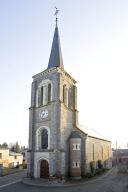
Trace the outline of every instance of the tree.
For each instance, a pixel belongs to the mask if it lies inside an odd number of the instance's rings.
[[[8,149],[9,148],[7,143],[5,142],[2,144],[0,144],[0,148],[4,149]]]
[[[16,142],[15,147],[15,152],[18,153],[20,152],[20,144],[19,146],[18,142]]]
[[[18,153],[22,150],[21,149],[20,146],[18,142],[17,142],[11,146],[11,151]]]

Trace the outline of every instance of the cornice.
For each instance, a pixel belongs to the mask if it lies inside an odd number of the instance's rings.
[[[64,75],[70,79],[72,82],[73,80],[74,85],[75,84],[77,83],[75,79],[70,75],[68,75],[70,74],[63,69],[64,68],[56,67],[52,67],[54,68],[50,68],[45,70],[44,71],[37,74],[32,77],[34,80],[35,80],[40,77],[51,74],[57,72],[58,72],[63,75]]]

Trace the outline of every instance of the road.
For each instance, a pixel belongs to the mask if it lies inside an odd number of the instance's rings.
[[[10,186],[10,184],[14,183],[21,182],[22,178],[26,176],[26,170],[18,172],[17,173],[11,174],[1,177],[0,178],[0,192],[1,190],[1,189],[5,187],[6,186]]]
[[[0,178],[0,192],[42,192],[80,192],[78,191],[83,192],[128,192],[128,174],[122,174],[117,172],[117,168],[113,168],[111,171],[104,175],[97,178],[92,179],[76,186],[72,186],[64,188],[47,188],[35,187],[26,185],[21,182],[21,178],[24,177],[25,173],[19,173],[8,176],[6,176],[2,178]]]

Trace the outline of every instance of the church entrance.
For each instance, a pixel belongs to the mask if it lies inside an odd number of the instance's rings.
[[[40,178],[48,178],[49,176],[49,165],[47,161],[46,160],[42,160],[40,164]]]

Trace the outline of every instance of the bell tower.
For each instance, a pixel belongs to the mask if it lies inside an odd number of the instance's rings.
[[[69,171],[69,151],[68,140],[70,135],[77,123],[77,105],[76,101],[77,97],[76,82],[64,69],[63,61],[60,43],[58,27],[57,22],[57,16],[56,18],[56,23],[52,46],[48,64],[48,68],[42,72],[37,74],[33,76],[33,79],[31,93],[31,105],[29,109],[29,148],[28,167],[29,173],[32,177],[39,178],[41,177],[44,178],[55,175],[67,175]],[[57,14],[58,9],[55,13]]]

